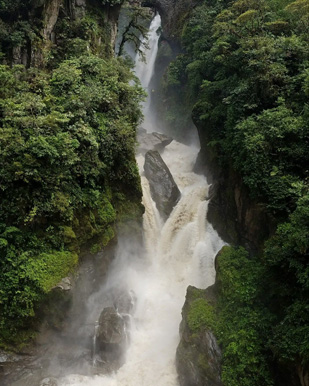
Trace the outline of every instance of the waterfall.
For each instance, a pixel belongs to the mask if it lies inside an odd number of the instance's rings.
[[[201,288],[205,288],[214,283],[215,278],[214,257],[224,244],[210,224],[206,223],[208,185],[205,177],[195,174],[193,168],[199,149],[173,141],[162,153],[162,157],[169,168],[182,194],[180,200],[165,223],[161,218],[151,196],[148,181],[143,175],[144,156],[139,155],[137,159],[141,174],[145,211],[143,223],[145,248],[132,244],[131,240],[124,238],[119,239],[117,254],[109,273],[107,282],[100,291],[89,300],[89,307],[101,298],[107,289],[119,285],[123,286],[135,294],[134,314],[130,322],[130,338],[123,366],[115,373],[111,375],[84,376],[72,374],[61,379],[60,385],[117,386],[178,386],[175,362],[175,354],[179,339],[179,326],[181,319],[181,311],[188,285],[194,285]],[[159,38],[157,32],[160,25],[160,18],[157,14],[150,25],[150,49],[147,53],[147,65],[137,60],[136,71],[143,86],[147,89],[152,76]],[[149,105],[146,104],[144,112],[148,132],[154,129],[155,123],[149,121]]]
[[[193,172],[199,148],[194,145],[186,145],[173,140],[164,150],[161,155],[180,190],[181,196],[166,222],[162,219],[152,198],[148,181],[143,172],[145,158],[141,153],[136,158],[140,170],[145,212],[143,218],[143,242],[137,237],[118,234],[117,248],[99,253],[95,258],[95,263],[86,261],[80,268],[80,280],[76,281],[73,303],[67,325],[63,330],[53,333],[48,329],[40,335],[42,347],[37,356],[30,356],[26,361],[26,367],[18,366],[16,376],[10,386],[45,386],[49,385],[66,386],[178,386],[175,358],[179,339],[179,325],[187,288],[190,284],[200,288],[206,288],[215,282],[214,258],[224,243],[206,220],[208,205],[207,199],[209,186],[205,177]],[[149,87],[154,70],[159,38],[160,16],[156,15],[151,22],[149,36],[149,51],[145,51],[146,63],[136,58],[136,72],[144,88],[151,94]],[[144,121],[142,125],[148,132],[159,131],[152,113],[150,96],[144,106]],[[99,273],[93,276],[93,271],[111,259],[110,253],[114,258],[102,283],[98,283]],[[104,316],[106,310],[110,311],[111,322],[106,328]],[[119,344],[115,358],[110,344]]]
[[[94,366],[96,365],[96,361],[97,341],[97,333],[99,325],[98,322],[96,322],[94,328],[93,340],[92,355],[92,365]]]
[[[154,124],[153,119],[151,108],[151,97],[152,91],[149,86],[154,73],[155,61],[157,56],[158,50],[159,35],[158,31],[161,25],[161,19],[158,13],[153,19],[150,26],[148,36],[148,40],[149,50],[145,50],[145,57],[146,61],[143,61],[139,55],[136,55],[135,64],[135,72],[147,94],[148,94],[147,99],[143,106],[144,119],[143,126],[149,133],[156,130],[155,122]]]
[[[136,56],[135,65],[135,72],[141,83],[143,87],[147,90],[152,76],[154,71],[154,66],[158,50],[158,45],[159,37],[158,30],[161,25],[161,19],[158,13],[153,19],[150,26],[148,36],[148,44],[150,49],[145,51],[145,61],[138,55]],[[145,37],[143,41],[144,44],[147,40]]]

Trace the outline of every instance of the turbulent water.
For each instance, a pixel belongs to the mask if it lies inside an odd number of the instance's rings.
[[[16,386],[53,385],[122,386],[178,386],[175,362],[176,349],[179,341],[179,326],[181,319],[181,312],[188,285],[205,288],[213,284],[215,279],[214,258],[223,244],[210,224],[206,223],[208,185],[205,178],[192,172],[199,149],[194,146],[189,146],[173,141],[161,155],[169,168],[181,192],[181,198],[165,223],[162,219],[152,199],[148,182],[143,173],[144,158],[141,154],[137,158],[140,169],[145,210],[143,221],[143,243],[127,236],[119,237],[116,256],[109,270],[107,278],[98,286],[87,273],[91,269],[86,266],[81,277],[85,277],[81,287],[83,292],[75,291],[75,300],[67,328],[63,331],[43,337],[42,347],[37,356],[30,357],[26,365],[14,369],[17,374],[13,383],[4,383]],[[123,364],[118,371],[110,375],[83,375],[100,371],[100,366],[96,366],[96,345],[97,322],[103,308],[113,305],[109,296],[118,291],[132,295],[135,304],[133,313],[127,326],[127,347]],[[140,77],[142,85],[147,89],[153,72],[159,37],[157,31],[160,26],[160,17],[156,16],[151,23],[149,41],[151,49],[146,53],[147,64],[136,60],[136,73]],[[144,106],[145,118],[143,127],[149,132],[157,129],[151,113],[150,97]]]
[[[181,198],[166,222],[162,220],[151,197],[148,181],[143,175],[144,156],[138,156],[137,160],[140,167],[143,191],[143,202],[145,209],[143,224],[145,249],[131,243],[128,239],[120,239],[116,258],[109,273],[107,282],[98,293],[94,294],[89,301],[90,308],[108,289],[120,285],[136,295],[135,310],[130,326],[130,341],[126,354],[124,365],[113,376],[84,376],[73,374],[61,379],[61,385],[146,386],[178,386],[175,364],[175,354],[179,339],[179,324],[181,320],[181,310],[185,299],[186,289],[190,284],[204,289],[215,282],[214,257],[223,244],[210,224],[206,223],[208,185],[205,177],[196,174],[192,171],[198,151],[197,147],[187,146],[174,141],[162,152],[162,157],[169,168],[182,194]],[[147,54],[147,64],[137,61],[136,71],[142,84],[146,89],[152,76],[158,41],[157,29],[160,25],[160,16],[155,16],[150,28],[150,50]],[[147,125],[147,118],[143,125],[150,132],[155,126],[154,121]],[[150,105],[146,104],[146,119]]]

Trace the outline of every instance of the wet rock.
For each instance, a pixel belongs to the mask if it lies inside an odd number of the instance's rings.
[[[122,356],[126,343],[127,339],[126,330],[126,323],[123,317],[112,307],[106,307],[102,312],[99,319],[99,325],[97,329],[96,336],[96,351],[93,355],[98,355],[100,359],[99,362],[112,364],[112,366],[108,366],[115,370],[121,366],[122,362]]]
[[[176,184],[170,171],[160,155],[158,151],[148,151],[145,156],[145,162],[144,166],[145,174],[148,180],[150,185],[150,189],[152,197],[156,204],[157,208],[164,219],[168,218],[174,207],[180,199],[181,194]]]
[[[41,381],[40,386],[58,386],[59,384],[58,380],[55,378],[46,378]]]
[[[126,338],[125,329],[125,324],[120,314],[112,307],[106,307],[102,312],[99,319],[99,327],[97,333],[97,339],[99,344],[103,347],[106,345],[121,345],[125,342]]]
[[[152,150],[162,151],[163,149],[173,141],[173,138],[167,136],[163,134],[155,132],[151,133],[146,133],[148,132],[144,129],[140,129],[139,132],[138,138],[139,142],[139,146],[138,147],[137,152],[144,155],[147,151]]]
[[[136,297],[133,291],[119,291],[113,294],[113,304],[118,313],[123,314],[131,314],[135,303],[136,301]]]
[[[209,302],[207,290],[202,290],[189,286],[187,292],[186,300],[182,312],[183,318],[180,327],[180,334],[181,338],[176,355],[176,364],[179,377],[180,386],[222,386],[220,375],[221,373],[221,352],[214,335],[208,326],[201,326],[192,330],[188,321],[188,315],[194,306],[194,302],[201,301]]]
[[[68,277],[64,277],[54,288],[54,289],[56,288],[64,291],[68,291],[72,289],[72,283],[70,278]]]
[[[16,362],[20,361],[22,357],[19,355],[6,352],[4,350],[0,350],[0,364],[7,363]]]

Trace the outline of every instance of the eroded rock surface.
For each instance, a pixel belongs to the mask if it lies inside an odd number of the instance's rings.
[[[180,198],[181,194],[178,188],[170,171],[160,155],[158,151],[148,151],[145,156],[145,163],[144,165],[145,175],[149,181],[151,194],[161,215],[164,219],[168,218],[174,207],[177,203]]]

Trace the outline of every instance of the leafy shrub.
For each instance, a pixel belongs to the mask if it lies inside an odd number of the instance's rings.
[[[0,235],[1,261],[0,284],[1,304],[0,340],[13,341],[18,338],[20,329],[30,325],[35,319],[37,305],[54,286],[76,266],[79,249],[87,243],[95,245],[91,251],[96,252],[108,243],[114,236],[114,224],[123,207],[123,200],[130,201],[135,210],[130,215],[139,217],[142,213],[140,181],[134,153],[136,128],[141,116],[139,104],[145,94],[139,86],[129,82],[133,79],[133,75],[121,59],[105,60],[89,53],[61,62],[51,73],[36,69],[26,69],[22,66],[0,66],[1,87],[0,118],[2,128],[0,138],[1,187],[0,192]],[[123,192],[123,199],[119,200],[118,194]]]

